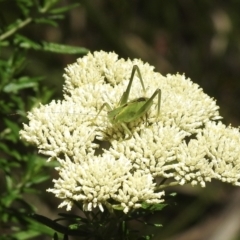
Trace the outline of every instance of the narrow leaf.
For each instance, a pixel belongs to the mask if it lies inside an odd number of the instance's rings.
[[[85,54],[89,51],[85,48],[81,47],[76,47],[60,44],[55,43],[43,42],[43,48],[46,52],[47,51],[58,53],[73,54]]]
[[[50,13],[55,14],[64,13],[74,8],[76,8],[81,5],[78,3],[74,3],[76,4],[69,5],[67,6],[54,9],[51,10]]]

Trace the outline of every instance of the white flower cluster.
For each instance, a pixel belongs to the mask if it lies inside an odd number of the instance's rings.
[[[101,51],[89,54],[66,68],[63,101],[54,101],[47,105],[33,109],[28,115],[30,121],[20,133],[21,138],[36,145],[41,153],[49,156],[49,161],[56,158],[60,164],[56,169],[59,173],[59,179],[54,180],[54,188],[48,190],[64,201],[59,206],[66,206],[69,211],[75,201],[81,202],[85,210],[89,211],[96,207],[103,211],[103,206],[121,207],[125,213],[132,209],[141,207],[144,202],[152,204],[162,202],[164,193],[161,189],[166,186],[188,184],[205,186],[206,182],[216,179],[236,185],[240,185],[240,135],[238,129],[224,126],[219,120],[220,118],[215,100],[206,95],[199,86],[180,74],[163,76],[153,71],[153,67],[139,60],[130,60],[118,59],[118,55]],[[119,102],[128,85],[131,73],[134,65],[139,66],[146,90],[144,94],[138,74],[135,74],[129,97],[128,102],[141,97],[150,97],[156,89],[160,88],[162,93],[160,115],[157,119],[157,98],[154,99],[153,104],[149,111],[142,117],[126,124],[132,134],[129,138],[122,124],[113,124],[108,120],[108,108],[102,108],[103,104],[108,103],[113,109],[119,106]],[[166,179],[164,186],[158,183]]]

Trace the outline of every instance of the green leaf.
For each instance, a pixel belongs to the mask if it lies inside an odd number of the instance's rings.
[[[54,20],[49,19],[45,18],[36,18],[35,20],[34,18],[34,23],[39,24],[46,24],[50,25],[54,27],[57,27],[58,25],[58,23]]]
[[[1,171],[2,171],[7,175],[11,175],[12,173],[12,169],[15,168],[19,168],[22,166],[18,163],[13,161],[9,162],[9,159],[5,159],[1,158],[0,161],[0,167]]]
[[[20,24],[24,21],[23,20],[19,18],[20,19],[16,19],[15,22],[14,22],[10,24],[6,27],[6,31],[12,30],[16,28],[20,25],[22,25]]]
[[[9,56],[8,60],[2,61],[0,59],[0,77],[1,81],[0,82],[0,86],[1,90],[7,83],[11,82],[15,75],[19,74],[24,68],[26,65],[26,57],[23,51],[15,50],[13,54]]]
[[[9,41],[0,41],[0,46],[2,47],[6,47],[10,45]]]
[[[51,177],[50,176],[38,175],[36,176],[34,176],[32,180],[31,178],[31,183],[34,184],[38,184],[47,180]]]
[[[12,237],[16,237],[14,239],[22,240],[26,240],[35,239],[41,235],[42,235],[40,231],[38,230],[34,230],[28,229],[30,230],[18,231],[17,233],[13,233],[12,236]]]
[[[42,49],[42,48],[41,44],[37,43],[22,35],[18,34],[16,34],[14,40],[14,44],[17,45],[22,48],[29,49],[33,49],[38,50]]]
[[[58,53],[71,54],[85,54],[89,51],[85,48],[81,47],[77,47],[60,44],[47,42],[44,41],[40,43],[40,44],[33,41],[24,36],[17,34],[14,40],[14,42],[15,44],[22,48],[29,49],[42,50],[50,52]]]
[[[112,208],[116,210],[122,211],[124,209],[120,204],[118,205],[112,205]]]
[[[154,223],[153,225],[156,227],[163,227],[163,225],[161,224]]]
[[[76,47],[60,44],[55,43],[43,42],[43,48],[46,52],[47,51],[58,53],[73,54],[85,54],[89,51],[85,48],[81,47]]]
[[[18,124],[5,118],[4,121],[5,125],[10,129],[13,134],[11,135],[14,135],[15,138],[17,134],[18,137],[18,133],[20,129]]]
[[[38,77],[32,78],[24,76],[20,78],[19,78],[17,82],[13,83],[10,83],[3,88],[3,91],[6,93],[16,93],[23,89],[30,88],[34,88],[35,90],[38,86],[38,81],[42,80],[42,77]]]
[[[144,209],[146,209],[152,211],[158,211],[162,210],[166,205],[167,207],[167,204],[154,204],[142,203],[142,206],[140,206]]]
[[[74,8],[76,8],[80,6],[80,4],[78,3],[77,3],[63,7],[57,8],[51,10],[50,13],[55,14],[64,13]]]
[[[7,195],[5,195],[5,196],[1,198],[2,203],[7,207],[9,207],[15,199],[16,200],[19,196],[19,191],[17,190],[13,190],[13,183],[12,178],[11,180],[9,176],[7,180],[11,182],[7,182],[8,192],[7,190]]]
[[[41,0],[42,6],[38,5],[38,9],[40,13],[44,13],[48,11],[56,4],[61,0],[43,0],[42,2]]]
[[[18,6],[20,10],[21,9],[22,14],[26,17],[28,16],[32,6],[33,6],[33,2],[28,0],[20,0],[16,1],[16,2]]]
[[[51,15],[46,18],[47,17],[42,17],[36,18],[32,21],[34,21],[34,23],[39,24],[37,23],[43,24],[47,24],[52,26],[55,27],[59,26],[59,23],[58,25],[57,20],[61,20],[65,18],[65,15],[63,14],[58,14],[56,15]]]

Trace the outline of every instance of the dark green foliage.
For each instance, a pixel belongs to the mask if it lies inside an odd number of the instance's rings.
[[[123,213],[123,211],[114,210],[110,213],[106,208],[104,212],[98,211],[100,210],[89,212],[83,212],[78,215],[59,213],[60,218],[53,220],[41,215],[35,214],[30,215],[32,218],[55,231],[52,239],[59,239],[57,233],[60,233],[64,235],[64,239],[66,239],[70,236],[77,236],[77,239],[94,239],[101,240],[110,239],[115,240],[140,239],[144,240],[151,239],[155,234],[146,234],[141,231],[141,228],[135,229],[131,226],[137,223],[143,226],[147,226],[160,227],[163,225],[156,223],[151,223],[147,221],[143,220],[153,214],[157,211],[161,211],[167,204],[156,204],[152,205],[148,204],[143,204],[143,207],[135,210],[127,214]],[[64,225],[60,224],[63,220]]]
[[[33,195],[38,196],[41,192],[39,186],[49,178],[49,171],[46,171],[46,159],[42,158],[19,139],[19,132],[25,119],[25,112],[40,102],[48,102],[54,91],[43,86],[42,82],[44,75],[39,76],[29,72],[28,65],[30,61],[29,56],[29,51],[35,52],[34,55],[44,51],[46,55],[52,53],[79,54],[85,54],[87,50],[83,48],[48,42],[44,39],[35,40],[25,34],[32,26],[40,28],[47,25],[58,26],[58,21],[64,18],[64,14],[69,10],[78,6],[76,3],[66,6],[59,6],[60,0],[48,0],[42,1],[22,0],[8,1],[0,1],[0,183],[0,239],[33,239],[38,236],[49,235],[53,235],[53,231],[50,229],[41,225],[37,222],[29,217],[29,213],[36,210],[36,206],[30,201],[29,196]],[[10,4],[15,15],[3,10],[9,9]],[[48,168],[54,165],[48,163]]]

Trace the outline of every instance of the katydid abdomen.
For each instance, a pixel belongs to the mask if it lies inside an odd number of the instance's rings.
[[[111,122],[115,124],[116,123],[126,123],[131,122],[141,117],[148,111],[151,106],[153,102],[150,103],[146,110],[144,107],[144,111],[141,111],[141,109],[146,103],[149,98],[140,97],[142,98],[138,98],[127,103],[122,106],[108,112],[108,117],[110,121]]]

